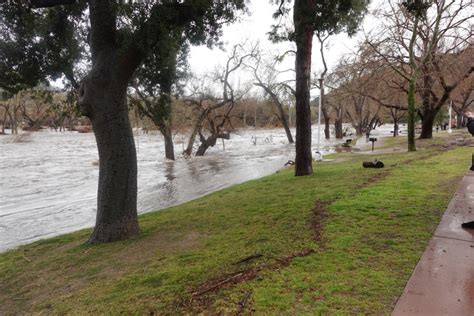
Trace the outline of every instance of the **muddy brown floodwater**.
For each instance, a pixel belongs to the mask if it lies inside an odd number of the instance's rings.
[[[19,245],[93,226],[95,221],[98,171],[98,157],[94,135],[69,132],[60,133],[44,131],[31,134],[21,138],[22,142],[14,142],[15,137],[10,135],[0,136],[0,252]],[[157,134],[140,134],[136,139],[138,155],[138,207],[139,213],[149,212],[185,202],[226,187],[270,174],[283,167],[284,163],[294,159],[294,146],[288,144],[282,129],[261,129],[243,131],[237,134],[233,134],[231,140],[225,141],[225,150],[221,141],[203,157],[194,157],[189,159],[179,158],[174,162],[164,160],[164,148],[162,137]],[[182,152],[186,138],[179,135],[175,137],[175,153]],[[322,147],[328,151],[334,148],[335,142],[322,141]],[[313,131],[313,145],[317,137]]]

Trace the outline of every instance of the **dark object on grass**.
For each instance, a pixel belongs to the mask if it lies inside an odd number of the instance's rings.
[[[366,168],[384,168],[384,163],[376,159],[373,161],[364,161],[363,163],[363,167]]]
[[[293,165],[295,165],[295,162],[292,160],[287,160],[289,161],[285,163],[284,166]]]
[[[461,227],[465,229],[474,229],[474,221],[472,221],[468,222],[462,223]]]
[[[468,130],[471,134],[472,135],[474,136],[474,118],[469,117],[467,122],[466,126]]]
[[[466,126],[469,132],[474,136],[474,119],[472,117],[468,117],[468,120]],[[472,156],[472,163],[470,169],[472,171],[474,171],[474,153]]]
[[[263,254],[258,253],[253,255],[252,255],[244,258],[235,263],[235,265],[244,263],[250,261],[254,259],[259,259],[257,258],[263,257]]]
[[[351,147],[352,139],[347,139],[346,142],[341,145],[343,147]]]

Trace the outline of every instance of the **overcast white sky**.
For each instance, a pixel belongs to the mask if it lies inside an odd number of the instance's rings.
[[[277,55],[293,48],[291,43],[284,43],[274,44],[269,41],[267,33],[271,30],[271,26],[276,21],[271,17],[278,7],[269,0],[251,0],[249,6],[250,15],[243,15],[240,22],[225,26],[223,30],[223,35],[221,39],[225,47],[230,49],[233,45],[245,42],[254,43],[259,42],[259,47],[265,52],[269,52],[273,55]],[[191,48],[189,56],[189,64],[193,73],[200,75],[211,72],[217,67],[224,64],[228,54],[216,47],[211,50],[205,46],[196,46]],[[363,39],[363,31],[351,38],[344,34],[337,35],[330,38],[325,53],[326,61],[330,70],[336,64],[340,57],[355,50],[358,42]],[[319,42],[315,36],[313,43],[313,71],[322,71],[322,64],[319,51]],[[367,31],[373,28],[376,20],[368,13],[361,28]],[[281,69],[294,69],[294,56],[289,55],[281,65]],[[252,79],[249,73],[239,72],[234,75],[241,77],[238,79],[234,77],[233,81],[245,82]],[[369,11],[383,4],[384,0],[372,0]],[[53,86],[62,87],[63,85],[60,79],[52,83]],[[312,98],[318,95],[318,91],[312,91]],[[288,72],[287,76],[292,76]]]
[[[250,42],[259,42],[262,49],[267,51],[276,52],[283,52],[292,47],[290,43],[276,45],[270,42],[267,35],[275,21],[273,20],[272,15],[276,10],[277,6],[270,3],[270,0],[251,0],[249,7],[250,15],[243,16],[241,22],[230,25],[224,27],[222,41],[227,44],[225,46],[229,48],[236,44],[241,43],[247,40]],[[211,50],[204,46],[200,46],[191,48],[189,61],[191,69],[195,74],[201,74],[212,71],[219,65],[223,65],[226,59],[227,53],[217,48]],[[340,57],[352,51],[356,48],[357,42],[361,40],[363,36],[361,32],[350,39],[346,34],[340,34],[329,39],[329,44],[325,53],[326,60],[330,69],[336,64]],[[315,36],[313,47],[313,70],[322,70],[322,64],[319,52],[319,42]],[[362,27],[366,30],[372,29],[376,21],[369,14],[365,19]],[[286,60],[286,64],[282,68],[294,67],[294,56],[289,56]],[[379,6],[384,2],[381,0],[373,0],[370,6],[370,10]]]

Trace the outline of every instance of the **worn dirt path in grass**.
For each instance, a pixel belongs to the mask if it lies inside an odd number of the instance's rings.
[[[474,231],[461,228],[461,223],[474,220],[474,172],[468,171],[461,182],[427,248],[421,258],[396,305],[392,315],[472,315],[474,308]]]

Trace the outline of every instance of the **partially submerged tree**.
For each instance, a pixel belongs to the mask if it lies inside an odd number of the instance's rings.
[[[218,82],[223,96],[216,96],[212,89],[213,84],[208,84],[204,87],[202,86],[203,80],[193,88],[192,95],[186,98],[186,102],[194,108],[196,117],[192,131],[184,154],[189,157],[192,153],[194,144],[197,136],[199,136],[200,144],[196,152],[196,156],[203,156],[207,150],[215,145],[218,139],[230,139],[230,132],[233,128],[232,121],[232,113],[238,101],[245,96],[249,89],[242,91],[238,91],[232,86],[231,81],[232,75],[244,66],[244,62],[248,59],[254,57],[256,52],[254,47],[250,52],[244,52],[241,45],[234,45],[223,69],[217,71],[211,78],[213,82]]]
[[[290,94],[294,96],[295,90],[285,81],[278,81],[278,75],[277,66],[279,62],[279,58],[273,58],[273,61],[264,61],[260,50],[255,56],[252,63],[248,63],[247,66],[252,70],[255,81],[254,85],[260,87],[270,98],[277,111],[276,116],[284,129],[289,143],[294,143],[293,137],[289,125],[288,113],[287,115],[283,101],[284,96]]]
[[[174,30],[167,36],[165,35],[155,47],[152,53],[141,67],[137,70],[133,86],[135,95],[133,104],[137,107],[140,114],[149,118],[160,131],[164,138],[165,148],[165,155],[167,159],[174,160],[175,158],[172,130],[172,96],[177,94],[179,88],[178,80],[184,77],[186,68],[187,44],[182,36],[182,30]]]
[[[85,16],[87,11],[90,28],[85,43],[89,44],[91,56],[91,68],[80,85],[78,96],[79,105],[82,113],[90,118],[93,126],[100,158],[97,215],[95,228],[89,239],[89,243],[106,242],[125,239],[138,234],[137,207],[137,171],[136,152],[131,128],[128,116],[128,108],[126,97],[128,84],[135,71],[150,53],[161,38],[176,28],[191,25],[195,43],[211,42],[219,36],[222,23],[233,19],[235,10],[244,8],[244,1],[221,2],[208,0],[202,1],[171,1],[128,3],[105,0],[90,0],[86,3],[67,0],[31,0],[27,6],[24,2],[2,4],[2,10],[6,10],[11,6],[19,9],[9,16],[5,24],[17,39],[22,34],[15,29],[17,24],[13,20],[25,12],[29,19],[34,20],[57,10],[62,10],[62,15],[57,16],[64,19],[56,24],[63,27],[74,15]],[[59,68],[42,68],[35,72],[42,79],[50,73],[61,73],[66,77],[70,74],[72,61],[70,56],[64,56],[63,63],[55,63]],[[46,51],[62,52],[67,42],[51,41]],[[31,64],[36,65],[36,59],[25,57]],[[28,7],[29,4],[34,8],[46,8],[39,11]],[[32,26],[25,24],[26,29],[30,30]],[[134,27],[128,27],[132,20]],[[39,38],[47,38],[46,33]]]

